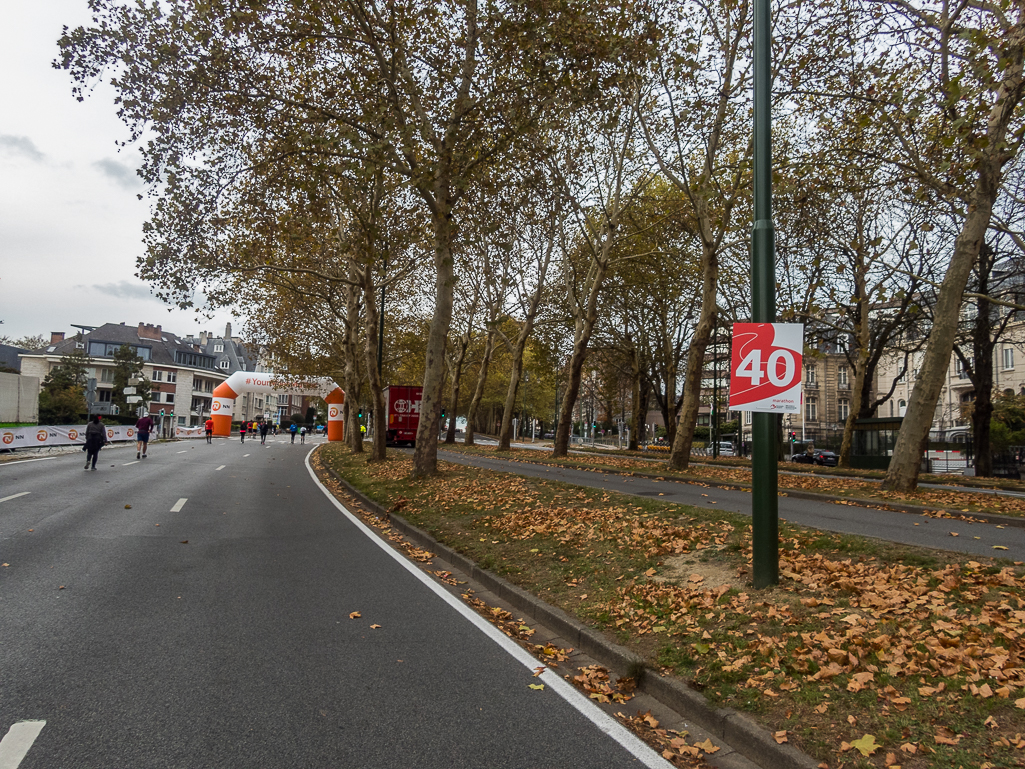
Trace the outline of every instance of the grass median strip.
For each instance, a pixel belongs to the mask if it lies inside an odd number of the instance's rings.
[[[750,588],[750,524],[745,519],[715,510],[703,510],[444,463],[439,477],[411,482],[411,462],[403,456],[372,464],[336,445],[319,449],[324,462],[365,494],[485,567],[607,633],[646,658],[655,671],[678,675],[714,702],[752,713],[773,733],[831,766],[1020,766],[1025,757],[1025,595],[1022,564],[996,559],[985,560],[781,525],[781,585],[759,593]]]

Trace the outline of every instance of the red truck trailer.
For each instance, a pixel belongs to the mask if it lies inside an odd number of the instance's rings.
[[[387,419],[385,428],[386,444],[390,446],[405,444],[414,447],[419,424],[423,389],[421,386],[407,386],[389,385],[383,389]]]

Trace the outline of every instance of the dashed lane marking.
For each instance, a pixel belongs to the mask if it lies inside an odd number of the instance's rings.
[[[0,769],[17,769],[47,722],[43,720],[19,721],[12,725],[4,738],[0,742]]]
[[[217,466],[216,471],[219,471],[225,468],[226,466],[227,465],[222,465],[218,467]]]
[[[0,499],[0,503],[14,499],[23,496],[30,494],[32,492],[23,492],[14,494]]]
[[[187,498],[180,498],[170,510],[172,513],[181,511],[187,501]]]
[[[1,463],[0,462],[0,467],[2,467],[30,462],[46,461],[59,458],[64,455],[54,456],[35,458],[31,459],[17,460]]]
[[[249,454],[248,453],[243,455],[243,458],[248,457],[251,455]]]
[[[121,466],[126,466],[135,464],[140,462],[142,460],[137,460],[126,463],[122,463],[124,464]]]
[[[187,453],[187,450],[182,450],[182,451],[175,452],[179,454],[182,453]]]

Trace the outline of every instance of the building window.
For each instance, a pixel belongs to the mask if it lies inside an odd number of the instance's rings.
[[[101,376],[100,381],[106,383],[113,383],[113,370],[105,368],[101,370]]]
[[[846,389],[849,387],[848,368],[846,365],[839,365],[837,371],[837,378],[839,389]]]
[[[905,416],[906,412],[907,405],[906,400],[902,399],[898,403],[898,416],[903,417]]]
[[[224,351],[224,345],[221,343],[219,343],[214,345],[214,351],[215,353],[219,353]]]
[[[186,417],[184,416],[179,416],[177,418],[178,420],[178,424],[182,426],[186,425]]]
[[[155,370],[153,373],[153,381],[157,382],[161,382],[163,379],[163,372],[160,370]]]
[[[889,416],[892,417],[894,416],[894,403],[892,399],[889,402]]]
[[[229,361],[227,360],[223,360],[218,363],[220,369],[225,369],[225,370],[229,368]]]
[[[97,392],[98,402],[110,402],[112,390],[98,390]]]
[[[164,403],[174,403],[175,394],[170,392],[166,392],[168,393],[164,393],[165,399]]]
[[[806,400],[806,419],[809,421],[817,421],[817,399],[813,397],[808,397]]]
[[[752,412],[744,412],[744,425],[751,425],[753,422],[752,416]]]
[[[846,422],[849,416],[850,404],[848,399],[840,399],[838,403],[838,420]]]
[[[167,380],[165,380],[169,383],[173,383],[176,382],[176,372],[167,372]]]
[[[967,370],[962,360],[959,358],[955,360],[955,372],[958,378],[962,380],[968,378]]]
[[[806,382],[808,385],[813,386],[816,384],[816,366],[812,364],[806,365]]]
[[[1003,367],[1006,370],[1014,368],[1014,349],[1011,347],[1006,347],[1002,349]]]

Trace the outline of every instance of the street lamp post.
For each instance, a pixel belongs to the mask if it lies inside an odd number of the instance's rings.
[[[754,158],[752,257],[751,273],[752,287],[752,320],[757,323],[775,323],[774,225],[772,220],[771,113],[771,15],[769,0],[754,0],[753,68]],[[775,445],[776,414],[757,412],[753,414],[752,507],[752,554],[754,587],[760,589],[777,584],[779,580],[778,547],[778,480]]]

